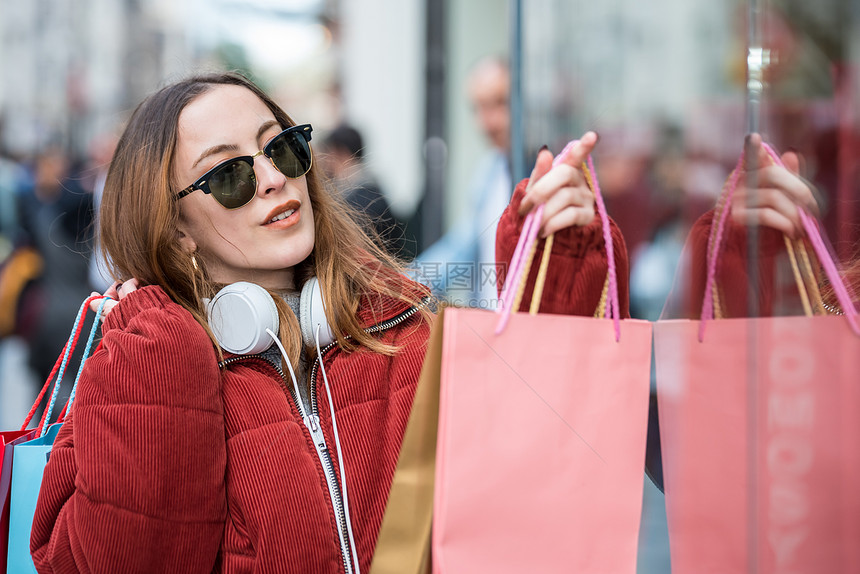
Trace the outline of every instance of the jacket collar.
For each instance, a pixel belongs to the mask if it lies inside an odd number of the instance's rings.
[[[391,320],[412,308],[409,303],[386,294],[374,293],[362,295],[357,315],[359,323],[363,329],[371,328]],[[410,300],[424,300],[431,296],[429,288],[402,276],[398,286]]]

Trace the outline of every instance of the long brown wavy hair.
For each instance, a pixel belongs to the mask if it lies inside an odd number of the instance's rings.
[[[842,270],[842,279],[848,290],[854,303],[860,302],[860,252],[858,252]],[[838,300],[835,292],[829,281],[824,277],[822,278],[821,293],[824,302],[832,309],[838,309],[844,312]]]
[[[203,297],[211,297],[223,286],[212,281],[206,270],[206,261],[197,253],[194,258],[182,249],[178,240],[179,205],[175,197],[178,184],[173,177],[179,118],[184,108],[198,97],[219,85],[235,85],[247,88],[263,101],[283,128],[297,125],[271,98],[245,77],[234,73],[218,73],[194,76],[165,87],[145,99],[136,109],[118,143],[106,180],[100,213],[102,250],[115,278],[137,278],[143,285],[159,285],[175,301],[189,311],[208,333],[220,357],[221,352],[207,323]],[[306,176],[308,191],[314,214],[315,244],[310,256],[295,267],[296,286],[315,275],[320,282],[325,302],[327,318],[340,346],[348,350],[360,345],[381,353],[392,354],[397,350],[363,331],[357,312],[362,301],[371,307],[383,305],[386,296],[413,306],[420,304],[423,293],[403,277],[401,264],[376,244],[355,220],[351,209],[335,194],[326,190],[313,166]],[[273,293],[280,317],[280,337],[293,363],[297,361],[302,345],[298,320],[283,298]],[[377,317],[385,309],[375,308],[370,311]],[[422,307],[422,316],[428,320],[431,313]]]

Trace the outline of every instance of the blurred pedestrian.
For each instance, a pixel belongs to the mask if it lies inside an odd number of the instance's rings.
[[[387,250],[394,255],[401,256],[404,246],[404,231],[402,223],[391,213],[389,204],[378,182],[366,165],[363,139],[359,131],[349,124],[343,123],[330,132],[323,141],[320,156],[323,169],[332,181],[336,189],[344,195],[345,201],[359,213],[361,219],[366,218],[373,234],[377,236]]]
[[[42,273],[42,259],[36,250],[28,241],[20,222],[19,207],[21,195],[32,188],[28,171],[19,163],[10,157],[0,152],[0,339],[12,335],[22,335],[28,326],[25,319],[33,281]]]
[[[81,186],[79,177],[72,175],[70,160],[60,147],[49,147],[37,156],[34,171],[34,181],[32,189],[22,195],[21,220],[29,241],[43,259],[43,271],[37,282],[38,300],[35,312],[35,325],[28,335],[27,340],[30,352],[29,362],[42,382],[46,379],[65,343],[71,325],[81,303],[90,293],[88,277],[89,236],[92,219],[92,195]]]

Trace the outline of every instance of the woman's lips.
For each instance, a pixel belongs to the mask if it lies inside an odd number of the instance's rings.
[[[300,219],[301,215],[299,210],[290,210],[287,217],[266,223],[264,227],[272,229],[285,229],[298,223]]]
[[[292,226],[299,222],[301,216],[300,211],[300,202],[296,200],[291,200],[274,209],[270,212],[263,226],[275,229],[284,229]]]

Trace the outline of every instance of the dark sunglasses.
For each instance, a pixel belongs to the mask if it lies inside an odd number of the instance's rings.
[[[236,157],[223,161],[204,174],[194,183],[177,194],[175,198],[180,199],[198,189],[213,196],[221,205],[228,209],[236,209],[249,203],[256,196],[257,183],[254,167],[254,159],[262,154],[271,160],[273,165],[287,178],[296,179],[308,173],[312,164],[312,157],[309,144],[313,127],[309,124],[288,127],[269,141],[264,148],[253,155]]]

